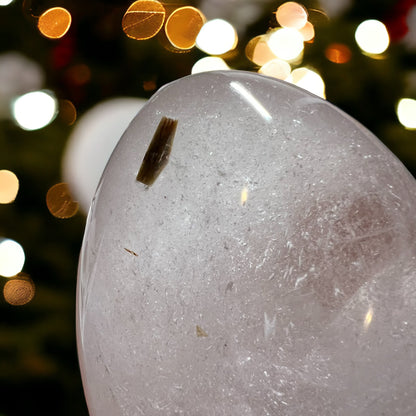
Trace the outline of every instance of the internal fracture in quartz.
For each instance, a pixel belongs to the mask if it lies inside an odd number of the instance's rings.
[[[416,312],[415,231],[416,182],[396,158],[373,134],[329,103],[292,85],[256,74],[239,71],[200,73],[176,81],[160,89],[139,112],[123,135],[104,172],[89,214],[80,260],[77,316],[79,357],[90,415],[106,416],[127,415],[246,415],[255,416],[278,415],[410,415],[416,413]],[[150,187],[136,180],[138,165],[144,158],[162,117],[179,121],[168,161]]]

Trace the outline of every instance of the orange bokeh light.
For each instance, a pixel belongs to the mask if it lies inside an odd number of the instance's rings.
[[[341,64],[348,62],[351,59],[352,53],[350,49],[347,45],[340,43],[332,43],[326,48],[325,53],[326,58],[330,61],[334,63]]]
[[[42,35],[48,38],[53,39],[58,39],[62,37],[66,34],[70,27],[72,20],[71,14],[65,9],[61,7],[54,7],[47,10],[39,17],[38,24],[38,28]]]
[[[253,38],[248,42],[246,46],[245,51],[247,58],[257,65],[261,66],[272,60],[276,58],[276,56],[271,50],[267,43],[267,35],[260,35]]]
[[[131,38],[137,40],[145,40],[153,37],[159,32],[163,25],[166,13],[164,6],[158,0],[139,0],[131,4],[124,15],[122,21],[122,28],[126,35]]]
[[[69,218],[73,216],[78,212],[79,206],[78,202],[74,201],[71,194],[68,184],[64,183],[58,183],[50,188],[47,193],[46,198],[46,203],[49,210],[52,215],[58,218],[64,219]]]
[[[19,181],[15,174],[8,170],[0,170],[0,204],[8,204],[14,201],[17,195],[19,187]]]
[[[74,124],[77,118],[77,111],[74,105],[71,101],[67,100],[61,100],[59,103],[59,116],[66,124],[70,125]]]
[[[165,32],[168,39],[175,48],[186,50],[192,48],[195,44],[197,36],[206,20],[203,14],[196,8],[188,6],[177,8],[168,18],[165,25]]]
[[[296,29],[301,29],[307,23],[308,15],[307,11],[304,6],[296,2],[287,2],[278,7],[276,14],[276,19],[279,24],[283,27],[291,28]]]
[[[7,303],[14,306],[21,306],[26,304],[30,302],[33,298],[35,294],[35,285],[31,278],[27,274],[23,273],[19,273],[18,275],[10,279],[4,286],[3,291],[3,295]]]
[[[306,22],[306,23],[299,31],[303,37],[303,38],[305,42],[312,42],[315,36],[315,30],[313,24],[310,22]]]

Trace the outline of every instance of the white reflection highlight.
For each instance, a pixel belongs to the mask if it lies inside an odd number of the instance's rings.
[[[241,195],[240,200],[241,206],[245,206],[246,203],[248,199],[248,188],[246,187],[244,187],[241,192]]]
[[[242,84],[236,81],[232,81],[230,84],[231,88],[239,94],[240,94],[242,98],[256,110],[260,115],[263,118],[267,121],[271,121],[272,117],[268,111],[264,107]]]
[[[370,306],[365,317],[363,324],[363,329],[366,330],[367,330],[371,323],[373,319],[374,312],[372,307]]]

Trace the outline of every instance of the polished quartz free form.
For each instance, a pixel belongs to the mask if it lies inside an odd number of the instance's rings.
[[[80,261],[78,289],[78,349],[85,391],[91,416],[142,415],[235,416],[298,415],[416,415],[416,319],[415,224],[416,191],[415,180],[389,150],[365,128],[326,101],[286,83],[252,73],[229,71],[205,73],[182,78],[160,89],[133,119],[117,146],[103,174],[89,214]],[[178,120],[168,159],[150,187],[135,179],[162,119]]]

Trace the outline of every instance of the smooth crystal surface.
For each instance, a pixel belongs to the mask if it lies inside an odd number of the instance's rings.
[[[416,415],[416,313],[415,231],[416,182],[395,156],[370,132],[330,103],[284,82],[241,70],[197,74],[180,79],[160,89],[133,119],[113,153],[101,179],[88,218],[79,266],[77,321],[79,358],[90,415],[99,416],[138,415],[241,416]],[[150,188],[135,180],[142,161],[162,116],[179,120],[168,163]]]

